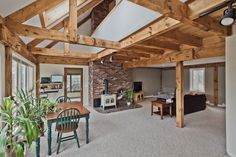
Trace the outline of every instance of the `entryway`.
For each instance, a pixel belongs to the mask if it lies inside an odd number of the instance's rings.
[[[64,83],[64,96],[66,97],[68,97],[72,100],[70,101],[75,101],[83,103],[83,70],[82,68],[64,68]]]

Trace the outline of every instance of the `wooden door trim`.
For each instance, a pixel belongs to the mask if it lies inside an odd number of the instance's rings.
[[[64,71],[64,96],[67,96],[67,89],[66,91],[67,87],[67,78],[68,70],[80,70],[81,72],[81,79],[80,77],[81,81],[80,79],[81,85],[80,89],[81,91],[80,95],[81,93],[81,99],[80,97],[81,101],[80,101],[83,106],[83,89],[84,91],[83,86],[83,68],[66,68],[65,66]]]

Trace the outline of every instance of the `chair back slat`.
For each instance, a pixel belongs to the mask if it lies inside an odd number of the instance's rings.
[[[71,99],[69,97],[61,96],[57,98],[56,101],[57,103],[70,102],[71,102]]]
[[[78,109],[74,108],[68,108],[70,109],[66,109],[60,112],[57,117],[56,125],[56,129],[59,131],[63,131],[70,130],[72,131],[77,129],[78,128],[79,118],[80,113]]]

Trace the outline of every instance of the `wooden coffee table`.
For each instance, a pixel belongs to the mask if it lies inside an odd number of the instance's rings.
[[[158,107],[158,108],[160,112],[161,120],[163,120],[163,109],[165,108],[169,108],[169,114],[171,118],[172,116],[172,103],[168,103],[158,100],[154,100],[156,101],[152,101],[151,104],[151,114],[152,116],[154,112],[153,111],[154,106]]]

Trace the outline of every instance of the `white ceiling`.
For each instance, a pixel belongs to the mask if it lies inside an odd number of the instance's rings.
[[[4,17],[5,17],[14,12],[22,8],[35,1],[36,0],[0,0],[0,15]]]

